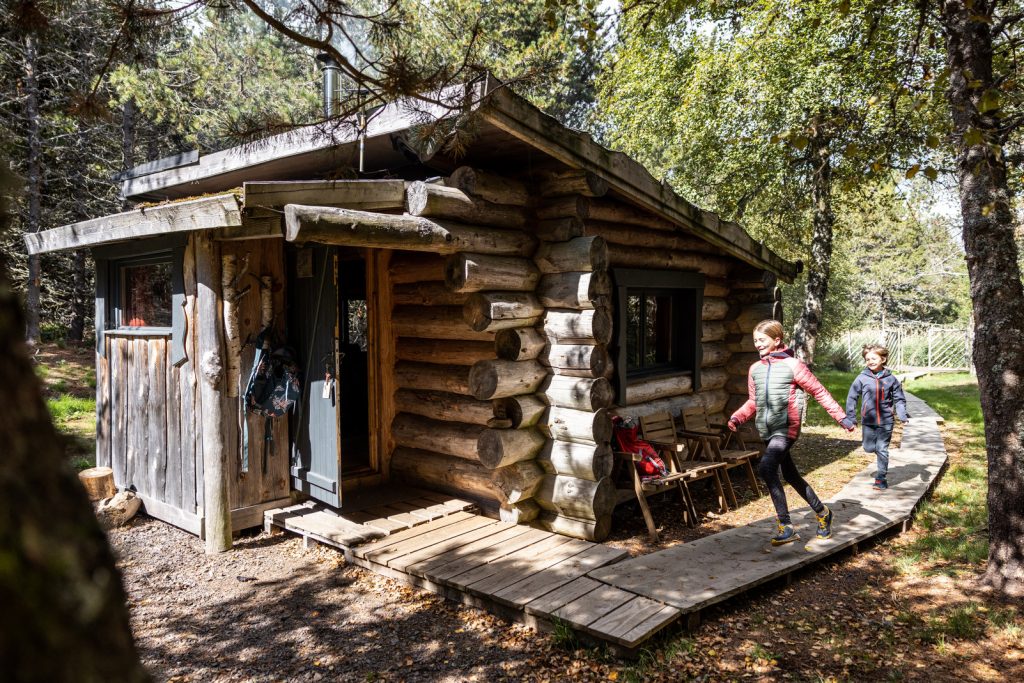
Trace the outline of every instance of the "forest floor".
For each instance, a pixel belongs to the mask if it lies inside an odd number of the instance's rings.
[[[341,553],[322,546],[304,551],[300,539],[254,532],[237,539],[233,552],[207,557],[198,538],[145,516],[109,533],[123,574],[135,637],[144,662],[157,681],[729,681],[1024,681],[1024,604],[1001,601],[980,587],[977,580],[985,560],[984,460],[976,386],[964,376],[916,383],[909,387],[947,418],[943,432],[951,463],[931,500],[922,507],[910,532],[884,540],[854,556],[845,555],[800,572],[788,587],[778,582],[704,611],[697,633],[671,629],[651,641],[637,660],[619,660],[605,648],[586,645],[563,629],[545,635],[346,564]],[[679,505],[670,499],[654,506],[663,542],[651,545],[636,508],[618,511],[610,544],[640,555],[769,515],[772,509],[766,496],[754,501],[736,476],[742,506],[722,516],[709,514],[695,531],[682,526]],[[793,454],[810,482],[826,500],[866,463],[858,441],[813,412]],[[36,356],[52,402],[63,395],[90,397],[92,352],[71,355],[44,347]],[[852,375],[824,373],[825,383],[839,395]],[[76,422],[56,419],[63,432],[70,434]],[[64,376],[79,378],[61,389]]]

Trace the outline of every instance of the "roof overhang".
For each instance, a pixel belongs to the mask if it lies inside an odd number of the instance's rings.
[[[362,136],[353,121],[338,121],[316,127],[305,128],[197,158],[184,166],[131,174],[122,184],[122,195],[132,199],[172,199],[223,191],[253,181],[278,181],[324,177],[342,167],[355,167],[361,157],[365,179],[409,165],[411,150],[396,143],[405,133],[427,122],[474,112],[478,131],[462,162],[494,162],[535,151],[568,167],[589,171],[608,181],[610,190],[618,197],[655,214],[685,232],[696,235],[742,261],[792,282],[800,267],[784,259],[746,233],[741,226],[690,204],[627,155],[604,148],[583,132],[570,129],[490,78],[446,91],[431,102],[407,100],[385,106],[369,118]],[[42,234],[25,237],[31,253],[81,246],[82,239],[95,245],[100,224],[115,216],[56,229],[63,232],[58,240]],[[143,236],[121,228],[122,240]],[[421,165],[428,163],[432,155],[419,152]]]

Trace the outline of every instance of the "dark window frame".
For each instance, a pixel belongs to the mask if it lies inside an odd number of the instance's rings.
[[[623,405],[628,404],[628,386],[630,380],[642,379],[691,373],[693,390],[700,390],[700,379],[703,294],[706,280],[703,274],[695,272],[663,270],[650,270],[618,268],[611,271],[614,287],[615,318],[614,353],[616,364],[617,395]],[[631,370],[627,366],[627,341],[628,337],[627,298],[633,294],[669,294],[672,302],[672,355],[676,360],[669,363]]]
[[[97,352],[103,354],[105,334],[150,336],[159,335],[169,335],[171,340],[171,364],[180,365],[187,359],[184,348],[185,323],[184,310],[184,263],[185,237],[178,235],[169,235],[145,240],[93,248],[93,255],[96,266],[96,308],[95,315]],[[167,327],[129,327],[120,325],[124,291],[123,276],[124,267],[158,262],[170,263],[171,269],[171,325]]]
[[[169,332],[173,330],[173,294],[172,300],[168,302],[168,312],[172,318],[172,322],[167,325],[150,325],[134,326],[126,324],[124,320],[127,303],[128,288],[126,284],[126,273],[127,269],[140,266],[157,265],[167,264],[171,273],[172,289],[174,268],[172,250],[158,253],[134,257],[128,257],[111,260],[109,265],[111,276],[110,287],[111,293],[109,311],[110,330],[119,332],[130,331],[141,333],[154,333]]]

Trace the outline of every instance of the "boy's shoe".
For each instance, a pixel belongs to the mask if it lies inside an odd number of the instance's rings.
[[[876,490],[884,490],[888,489],[887,479],[883,478],[875,478],[872,488]]]
[[[771,538],[771,544],[774,546],[784,545],[799,540],[800,538],[798,534],[794,529],[791,524],[786,524],[778,523],[777,528],[778,530],[776,535]]]
[[[822,515],[816,515],[817,517],[818,527],[816,533],[816,537],[820,540],[829,539],[832,535],[832,528],[833,514],[831,510],[827,505],[825,507]]]

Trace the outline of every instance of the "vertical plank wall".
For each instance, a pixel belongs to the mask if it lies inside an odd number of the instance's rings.
[[[149,514],[199,534],[203,502],[202,439],[199,417],[202,409],[193,361],[196,357],[195,331],[197,323],[195,301],[194,245],[190,242],[185,251],[184,275],[185,343],[186,361],[177,367],[169,363],[170,334],[137,335],[107,331],[97,362],[97,465],[112,467],[118,488],[134,489],[142,496]],[[249,417],[250,450],[248,472],[241,472],[241,399],[225,397],[226,413],[235,418],[224,425],[229,477],[229,500],[233,512],[289,496],[287,420],[273,420],[273,444],[264,475],[265,444],[262,418]],[[284,299],[283,246],[280,239],[220,243],[221,253],[235,253],[240,263],[247,258],[249,274],[272,276],[274,283],[275,328],[279,342],[284,339]],[[238,302],[241,340],[254,340],[260,330],[260,296],[256,278],[246,275],[237,288],[252,287]],[[243,393],[256,349],[250,342],[242,350],[239,394]]]

